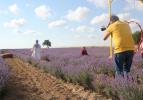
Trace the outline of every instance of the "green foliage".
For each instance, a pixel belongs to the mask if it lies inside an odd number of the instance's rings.
[[[95,80],[94,85],[96,93],[97,92],[102,94],[102,93],[106,86],[106,84],[104,84],[100,81],[99,80]]]
[[[74,83],[72,78],[73,78],[71,75],[67,74],[64,75],[65,80],[64,81],[72,83]]]
[[[133,33],[132,36],[134,40],[134,43],[137,44],[138,44],[140,40],[141,34],[139,31],[137,31]]]
[[[64,80],[65,78],[64,77],[64,73],[61,68],[57,68],[55,71],[55,73],[54,73],[57,78],[60,78]]]
[[[125,87],[118,89],[118,93],[125,99],[123,100],[143,100],[143,89],[136,86],[125,86]]]
[[[30,59],[27,59],[27,62],[30,64],[32,64],[32,59],[28,58]]]
[[[41,59],[49,62],[50,61],[48,56],[42,56]]]
[[[92,89],[93,91],[94,88],[92,84],[93,77],[92,76],[90,73],[91,72],[85,71],[78,72],[80,73],[75,75],[71,75],[67,73],[66,73],[59,67],[54,68],[50,68],[47,66],[45,66],[44,69],[45,70],[47,71],[44,71],[50,73],[58,78],[59,78],[67,82],[71,82],[75,84],[79,84],[85,87],[85,89]]]
[[[44,46],[51,47],[51,42],[48,40],[44,40],[43,45]]]
[[[40,67],[39,62],[35,60],[34,60],[31,58],[29,58],[28,60],[27,58],[27,62],[35,67]]]
[[[114,72],[115,74],[114,69],[110,68],[108,68],[105,66],[100,66],[98,70],[97,69],[96,74],[100,74],[107,75],[111,77],[114,77]]]
[[[78,83],[88,89],[94,89],[93,85],[92,84],[93,79],[91,74],[89,73],[91,72],[86,71],[82,71],[79,75],[77,79]]]
[[[116,91],[110,86],[106,86],[103,90],[103,95],[104,95],[108,97],[112,97],[112,100],[120,100],[119,96],[118,95],[117,91]]]
[[[112,98],[112,100],[120,100],[117,90],[116,90],[111,86],[105,82],[102,82],[102,80],[97,79],[95,80],[94,81],[94,87],[96,92],[101,94],[107,97]]]

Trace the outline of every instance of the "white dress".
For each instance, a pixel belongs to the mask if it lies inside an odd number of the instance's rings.
[[[35,60],[40,60],[41,58],[41,46],[39,44],[35,44],[33,47],[32,52],[32,58],[37,59]]]

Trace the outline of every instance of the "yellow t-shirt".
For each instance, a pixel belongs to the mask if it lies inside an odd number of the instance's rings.
[[[112,36],[114,44],[114,53],[118,53],[130,50],[134,50],[134,42],[132,37],[132,33],[130,28],[128,24],[129,23],[118,21],[116,22],[115,22],[108,27],[107,30],[108,32],[112,33]]]

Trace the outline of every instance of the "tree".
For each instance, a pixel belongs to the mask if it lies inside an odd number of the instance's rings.
[[[140,42],[141,34],[139,31],[137,31],[133,33],[132,36],[134,40],[134,43],[137,44]]]
[[[48,40],[44,40],[43,45],[43,46],[47,46],[48,48],[51,47],[51,42]]]

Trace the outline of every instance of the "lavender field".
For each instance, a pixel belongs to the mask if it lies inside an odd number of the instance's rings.
[[[0,96],[1,94],[1,90],[2,92],[5,87],[7,83],[9,76],[9,68],[8,67],[4,62],[1,56],[0,59]],[[1,50],[0,53],[1,55]]]
[[[114,63],[113,59],[108,59],[109,53],[109,49],[105,47],[95,47],[91,48],[87,48],[87,50],[89,54],[88,56],[81,56],[80,53],[80,48],[55,48],[43,49],[42,52],[42,57],[40,62],[35,60],[31,58],[31,50],[29,49],[19,49],[7,50],[10,52],[14,54],[21,59],[22,59],[27,62],[34,65],[34,66],[45,70],[45,72],[51,73],[51,74],[56,76],[57,77],[62,79],[67,82],[72,82],[72,83],[81,85],[88,89],[98,92],[108,97],[110,97],[114,100],[143,100],[143,59],[142,59],[140,54],[138,53],[137,52],[134,56],[133,63],[131,70],[129,79],[127,80],[123,78],[117,78],[119,79],[114,78]]]

